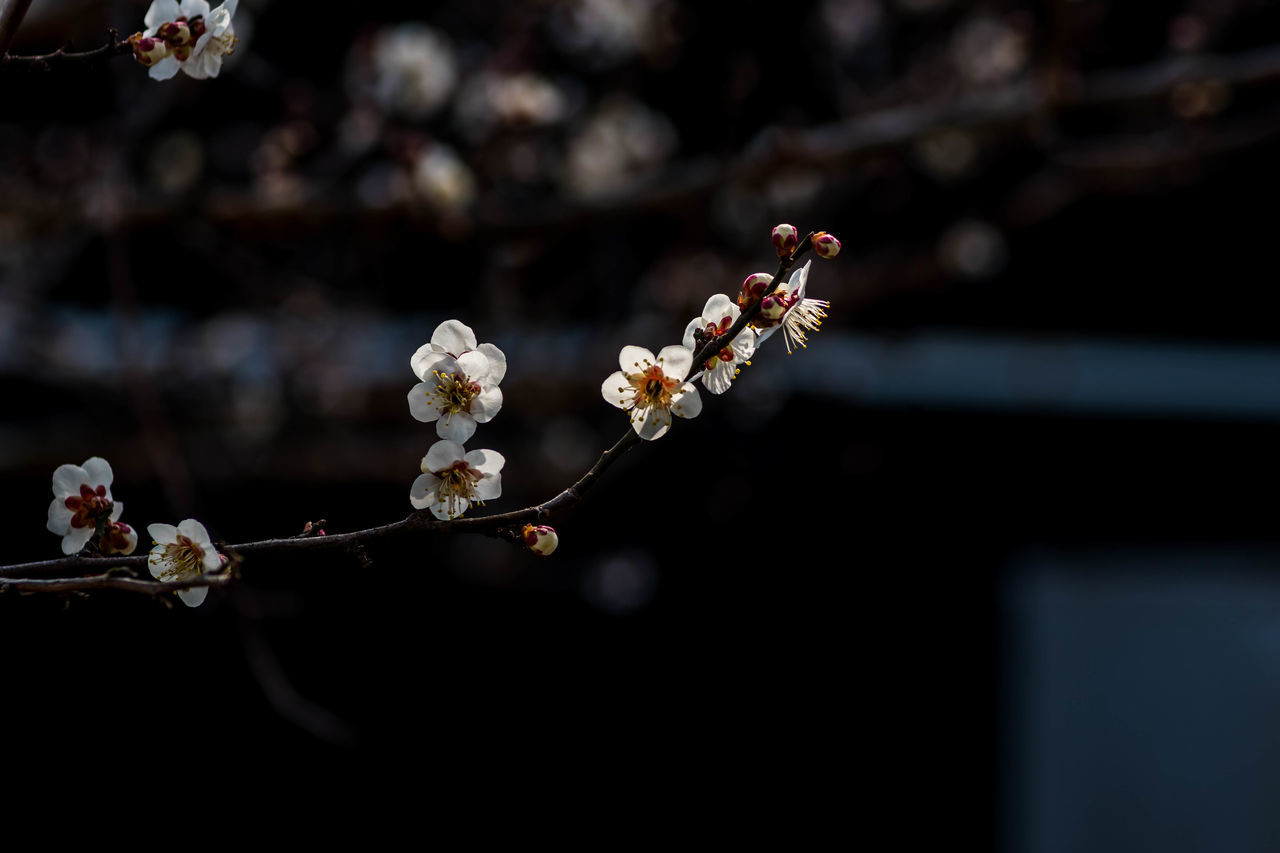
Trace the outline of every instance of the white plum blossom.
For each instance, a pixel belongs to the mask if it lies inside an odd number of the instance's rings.
[[[429,509],[437,519],[446,520],[461,516],[471,505],[501,497],[501,470],[506,461],[502,455],[492,450],[476,450],[467,452],[461,444],[453,441],[443,440],[433,444],[421,461],[421,473],[411,485],[410,502],[417,509]]]
[[[703,364],[702,383],[712,394],[721,394],[728,390],[738,371],[738,365],[746,362],[753,355],[756,345],[756,333],[748,327],[741,330],[731,342],[725,341],[725,346]],[[682,343],[684,347],[696,353],[711,340],[724,337],[742,312],[728,297],[722,294],[715,294],[707,301],[701,316],[690,321],[685,331]]]
[[[115,522],[123,511],[123,504],[113,502],[110,489],[113,479],[113,473],[108,461],[99,457],[91,457],[80,466],[68,464],[60,465],[54,472],[52,483],[54,498],[48,509],[47,530],[62,536],[62,552],[70,556],[82,550],[96,532],[99,520],[104,519]]]
[[[147,531],[154,544],[148,556],[148,567],[153,577],[162,582],[197,579],[221,566],[222,557],[215,549],[203,524],[193,519],[186,519],[176,526],[159,523],[149,525]],[[178,595],[187,606],[198,607],[207,597],[208,587],[200,586],[177,591]]]
[[[624,346],[619,357],[621,370],[612,374],[602,383],[601,392],[607,402],[630,413],[631,424],[641,439],[650,440],[663,436],[670,427],[672,414],[685,418],[695,418],[701,411],[702,401],[695,387],[685,380],[692,366],[693,352],[682,345],[665,346],[656,357],[649,350],[636,346]]]
[[[764,297],[761,309],[751,324],[759,333],[757,348],[778,330],[783,329],[788,353],[793,352],[793,344],[802,347],[806,346],[808,332],[817,331],[826,315],[825,310],[831,304],[825,300],[806,298],[804,294],[811,261],[807,261],[804,266],[794,272],[789,280]],[[744,309],[756,301],[773,280],[772,275],[757,273],[748,277],[743,284],[737,303]]]
[[[136,57],[141,49],[147,54],[140,61],[149,66],[149,76],[157,80],[171,79],[180,70],[197,80],[218,77],[224,56],[231,54],[237,41],[232,21],[239,0],[227,0],[212,11],[207,0],[153,0],[144,18],[146,29],[138,40],[133,39]]]
[[[436,422],[438,437],[461,444],[471,438],[478,423],[486,423],[499,412],[503,399],[499,384],[506,373],[506,357],[496,346],[490,343],[479,344],[471,328],[455,319],[439,324],[428,343],[419,348],[411,358],[411,367],[421,381],[407,394],[411,415],[420,422]]]

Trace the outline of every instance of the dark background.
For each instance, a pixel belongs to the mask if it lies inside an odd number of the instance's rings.
[[[426,779],[539,779],[553,768],[587,787],[645,785],[635,821],[698,804],[760,802],[769,816],[937,843],[964,840],[1004,850],[1264,850],[1275,844],[1280,661],[1275,494],[1280,355],[1274,309],[1274,195],[1280,151],[1280,7],[1266,2],[968,4],[934,0],[839,0],[794,6],[625,1],[377,5],[341,19],[302,3],[243,0],[234,23],[243,40],[217,80],[154,82],[126,56],[98,66],[0,70],[0,463],[6,563],[58,556],[58,541],[42,529],[53,468],[105,455],[132,525],[197,517],[224,542],[288,535],[320,517],[336,532],[398,520],[434,430],[408,416],[409,357],[442,320],[458,317],[509,355],[504,408],[469,444],[506,455],[500,512],[546,499],[573,480],[627,425],[597,391],[623,344],[672,344],[709,296],[774,265],[767,235],[777,221],[836,233],[844,251],[810,270],[810,294],[833,302],[825,327],[796,355],[772,340],[724,397],[622,460],[560,530],[560,551],[545,560],[481,536],[392,540],[356,554],[246,562],[241,583],[193,611],[111,592],[68,598],[0,596],[8,707],[42,734],[22,754],[137,755],[137,739],[167,732],[198,768],[256,767],[271,780],[319,782],[409,767]],[[144,6],[36,3],[12,52],[101,44],[105,27],[140,28]],[[392,32],[419,43],[417,89],[382,66]],[[1137,69],[1138,92],[1106,74]]]

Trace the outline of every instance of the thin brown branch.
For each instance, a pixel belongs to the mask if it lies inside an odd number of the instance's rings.
[[[47,54],[28,56],[4,55],[0,57],[0,67],[12,67],[47,70],[55,64],[70,64],[84,62],[90,62],[130,53],[131,47],[127,41],[120,41],[118,31],[114,29],[109,29],[109,41],[100,47],[85,51],[75,52],[67,45]]]
[[[0,577],[0,591],[37,592],[74,592],[107,589],[115,589],[157,596],[181,590],[204,586],[224,586],[230,583],[234,577],[229,573],[210,574],[198,578],[179,581],[151,581],[110,573],[83,577],[62,577],[46,579],[24,578],[12,579]]]

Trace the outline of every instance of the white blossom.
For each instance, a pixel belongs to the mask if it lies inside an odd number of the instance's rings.
[[[630,413],[631,424],[641,439],[650,440],[662,437],[670,427],[672,414],[685,418],[697,417],[703,405],[695,387],[685,379],[692,365],[693,352],[683,346],[665,346],[656,357],[649,350],[636,346],[623,346],[619,358],[621,370],[612,374],[602,383],[601,392],[607,402]]]
[[[461,516],[472,504],[494,499],[501,496],[501,470],[505,462],[503,455],[492,450],[476,450],[467,452],[459,442],[444,440],[434,443],[420,462],[421,473],[411,485],[410,502],[417,509],[429,509],[437,519],[446,520]]]
[[[62,536],[62,552],[68,555],[79,553],[93,536],[100,519],[118,520],[124,505],[113,501],[110,489],[114,474],[108,462],[101,457],[91,457],[80,466],[68,464],[60,465],[54,472],[52,483],[54,498],[48,509],[47,530]]]
[[[422,422],[436,422],[439,437],[462,444],[474,434],[477,423],[486,423],[498,413],[502,404],[502,393],[498,385],[506,373],[506,357],[496,346],[490,343],[479,344],[471,328],[457,320],[450,320],[438,325],[429,343],[419,348],[411,358],[411,367],[421,381],[409,391],[408,400],[412,416]]]
[[[703,364],[702,383],[712,394],[721,394],[728,390],[738,371],[738,365],[744,363],[753,355],[756,345],[756,333],[748,327],[741,330],[731,342],[725,341],[725,346]],[[682,343],[684,347],[695,353],[713,339],[723,338],[742,311],[724,294],[715,294],[707,301],[701,316],[690,321],[685,331]]]
[[[160,523],[148,525],[147,531],[154,544],[148,556],[148,569],[157,580],[166,582],[197,579],[221,566],[221,557],[214,547],[205,526],[195,519],[186,519],[176,526]],[[208,587],[200,586],[181,590],[177,593],[184,603],[191,607],[199,606],[207,597]]]
[[[162,30],[166,24],[186,23],[188,28],[200,18],[197,28],[192,30],[191,35],[196,37],[194,43],[177,44],[184,36],[165,40],[171,42],[169,54],[149,67],[149,76],[157,80],[168,80],[181,70],[189,76],[198,79],[218,77],[224,56],[232,54],[237,40],[232,21],[239,0],[227,0],[221,5],[211,10],[207,0],[153,0],[144,18],[146,29],[143,35],[148,38],[167,35]]]

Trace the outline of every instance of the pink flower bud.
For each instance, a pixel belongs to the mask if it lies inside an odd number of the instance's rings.
[[[746,278],[743,283],[737,301],[740,309],[745,310],[757,301],[774,278],[767,273],[754,273]]]
[[[762,321],[769,322],[775,322],[781,318],[788,308],[786,298],[777,294],[772,294],[764,298],[759,315]]]
[[[170,49],[162,40],[150,37],[145,37],[139,32],[129,37],[128,42],[132,47],[135,60],[142,65],[149,67],[169,55]]]
[[[530,550],[539,555],[546,556],[555,551],[558,545],[558,537],[554,528],[544,525],[535,526],[527,523],[522,530],[522,539],[524,543]]]
[[[815,253],[820,257],[826,259],[830,259],[836,257],[840,251],[841,245],[839,240],[826,232],[817,232],[812,239],[812,245]]]
[[[798,245],[798,231],[793,225],[783,223],[773,227],[771,239],[774,247],[779,257],[789,257]]]
[[[128,525],[124,523],[108,521],[105,525],[99,540],[99,547],[103,554],[118,554],[129,555],[135,550],[138,539],[137,532]]]
[[[192,40],[192,35],[188,25],[185,21],[177,21],[162,24],[157,31],[156,36],[172,47],[176,47],[189,44]]]

